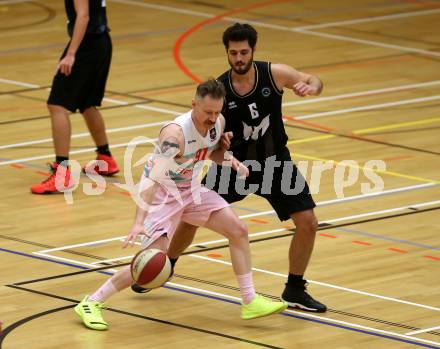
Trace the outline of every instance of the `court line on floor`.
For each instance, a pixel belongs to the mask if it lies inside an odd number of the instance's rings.
[[[382,214],[386,211],[393,212],[401,211],[407,209],[429,206],[435,205],[440,202],[440,200],[436,201],[432,201],[398,207],[387,210],[380,210],[362,214],[351,216],[342,217],[330,220],[321,221],[320,224],[327,224],[362,217]],[[95,240],[88,242],[62,246],[38,251],[40,253],[46,253],[71,249],[78,247],[99,245],[108,242],[119,240],[124,240],[126,236],[121,236],[99,240]],[[281,228],[264,232],[252,233],[248,235],[252,237],[270,234],[277,232],[286,231],[291,230],[286,228]],[[259,212],[239,216],[240,219],[245,219],[263,215],[275,212],[272,210]],[[211,241],[209,242],[200,242],[190,246],[193,247],[199,245],[206,245],[214,243]],[[323,202],[329,204],[330,201],[334,203],[338,201],[341,202],[346,199],[335,199]],[[228,241],[227,239],[220,239],[215,241],[215,243]],[[392,190],[386,194],[399,192],[396,190]],[[321,206],[323,204],[318,201],[317,206]],[[365,197],[377,196],[379,195],[368,195]],[[421,187],[419,184],[417,187]],[[359,196],[356,196],[357,199]],[[352,197],[346,198],[349,199]]]
[[[402,51],[416,53],[429,56],[440,57],[440,52],[433,51],[398,45],[390,44],[385,43],[376,41],[361,39],[340,35],[319,32],[302,29],[292,29],[293,31],[311,36],[315,36],[342,41],[352,42],[369,46],[374,46],[388,49],[392,49]]]
[[[165,125],[168,121],[164,121],[160,122],[156,122],[140,124],[133,125],[129,126],[114,128],[107,128],[106,131],[108,134],[113,133],[133,130],[138,129],[148,128],[161,126]],[[51,138],[42,139],[31,141],[17,143],[4,145],[0,145],[0,149],[5,149],[14,148],[31,145],[39,144],[44,143],[51,142],[54,140]],[[81,133],[74,134],[70,137],[73,139],[91,136],[89,132],[85,132]]]
[[[0,166],[3,166],[13,164],[37,160],[47,159],[51,158],[55,158],[55,154],[44,155],[24,158],[16,159],[12,160],[0,161]],[[127,146],[129,144],[137,145],[146,144],[150,144],[158,139],[146,138],[141,141],[132,141],[124,143],[115,144],[109,145],[110,149],[122,148]],[[87,148],[78,150],[74,150],[69,152],[70,155],[86,153],[92,152],[96,152],[96,147]]]
[[[440,95],[431,96],[411,99],[403,100],[396,101],[377,104],[373,104],[362,106],[350,108],[336,110],[325,112],[321,112],[297,116],[296,115],[295,119],[302,120],[310,119],[320,117],[324,117],[331,116],[356,112],[366,111],[386,108],[411,104],[415,104],[425,102],[435,101],[440,99]]]
[[[285,313],[293,315],[295,318],[317,322],[321,324],[337,326],[343,329],[360,331],[359,330],[368,331],[370,332],[362,332],[370,335],[380,336],[387,335],[392,337],[384,337],[395,340],[397,339],[395,337],[412,341],[416,341],[411,343],[412,344],[420,345],[420,343],[434,344],[435,345],[440,344],[436,342],[430,341],[424,339],[411,337],[407,335],[401,334],[394,332],[382,330],[349,322],[329,318],[322,316],[291,310],[286,310]],[[182,289],[188,290],[193,292],[195,291],[212,296],[219,297],[221,298],[217,300],[224,300],[226,299],[234,301],[238,304],[240,304],[240,298],[220,293],[197,288],[171,282],[167,282],[164,287],[174,289],[178,291]],[[79,263],[83,265],[87,263],[80,262],[72,259],[71,261],[75,263]],[[278,273],[268,272],[272,275],[276,275]],[[256,268],[255,271],[262,271]],[[93,267],[95,266],[91,265],[89,266]],[[198,292],[196,295],[200,295]],[[220,262],[215,260],[213,261]]]
[[[435,86],[440,84],[440,80],[434,80],[427,82],[403,85],[378,89],[366,90],[358,92],[343,94],[332,96],[311,98],[298,101],[286,102],[281,105],[285,106],[292,106],[308,104],[343,99],[368,96],[381,94],[395,92],[405,91],[405,90]]]
[[[404,334],[410,336],[413,335],[423,333],[424,333],[440,329],[440,326],[434,326],[436,327],[426,328],[428,329],[423,329],[415,331],[412,331],[410,332]]]
[[[248,339],[230,335],[223,333],[204,329],[193,326],[190,326],[179,323],[143,315],[114,308],[106,307],[106,310],[109,311],[158,323],[165,325],[172,326],[184,329],[225,338],[245,343],[273,349],[283,349],[283,348]],[[27,317],[17,321],[4,329],[4,335],[0,339],[0,349],[5,337],[13,330],[22,325],[30,321],[55,312],[73,308],[79,301],[74,299],[55,295],[47,292],[39,291],[19,286],[12,284],[14,285],[5,285],[8,287],[36,294],[63,300],[74,304],[44,311]],[[172,287],[164,287],[172,290],[181,291]],[[224,298],[220,300],[227,302]],[[215,298],[213,297],[204,296],[208,298]],[[231,303],[236,304],[236,302],[228,302]]]
[[[343,166],[352,168],[361,169],[365,171],[369,171],[374,172],[380,174],[384,174],[392,176],[397,177],[408,179],[420,182],[440,184],[440,181],[432,179],[416,176],[408,175],[392,171],[377,169],[356,165],[353,165],[349,163],[345,163],[343,164],[339,161],[334,160],[330,159],[326,159],[308,155],[299,153],[291,153],[291,156],[294,157],[304,158],[310,160],[316,160],[326,162],[331,162],[338,166]]]
[[[364,91],[356,93],[338,95],[311,99],[299,101],[283,103],[283,106],[287,106],[321,102],[323,101],[334,100],[342,98],[347,98],[355,96],[367,96],[373,94],[396,91],[421,87],[436,85],[440,84],[440,79],[428,82],[415,84],[396,86],[388,88]],[[11,148],[26,145],[42,143],[52,141],[52,138],[47,138],[45,139],[0,146],[1,149]],[[180,115],[180,112],[174,111],[169,109],[159,108],[141,105],[129,105],[131,106],[143,109],[161,112],[169,114]],[[37,88],[41,86],[13,80],[0,79],[1,82],[22,86]],[[111,98],[105,98],[108,102],[120,105],[128,105],[128,102]],[[355,108],[337,110],[330,113],[340,112],[343,113],[348,113],[352,111],[356,111]],[[84,133],[82,134],[74,134],[72,138],[86,137],[89,133]],[[132,125],[131,127],[137,127],[141,128],[141,125],[145,125],[147,124]],[[295,119],[308,117],[308,116],[317,114],[308,115],[297,117]],[[373,106],[363,106],[358,108],[370,108]],[[111,132],[118,132],[111,129],[107,129]],[[385,104],[376,104],[375,108],[379,106]],[[363,129],[358,132],[367,132]],[[410,100],[414,102],[414,99]],[[403,99],[402,103],[405,103]],[[396,103],[395,101],[390,103]]]
[[[230,17],[229,14],[243,12],[248,9],[235,9],[222,14],[213,14],[197,11],[182,10],[174,7],[166,6],[159,6],[143,2],[141,3],[129,0],[113,0],[113,1],[137,6],[147,8],[153,8],[160,10],[171,12],[174,12],[207,18],[208,19],[195,25],[183,34],[184,38],[188,36],[205,25],[210,24],[216,21],[221,20],[232,22],[248,23],[257,26],[271,29],[324,37],[336,40],[352,42],[365,45],[397,50],[401,51],[418,53],[433,56],[440,56],[439,52],[398,45],[389,44],[381,42],[369,40],[358,39],[346,36],[326,34],[326,33],[315,32],[305,29],[304,26],[294,27],[289,27],[281,25],[270,24],[259,21],[251,20],[240,18]],[[193,80],[198,81],[199,79],[194,75],[183,65],[183,67],[176,61],[177,65]],[[375,17],[368,17],[363,20],[372,21],[385,20],[384,16],[379,16]],[[403,16],[403,13],[386,16]],[[416,11],[411,12],[407,12],[408,14],[418,12]],[[422,16],[424,11],[419,11]],[[362,20],[360,17],[357,21]],[[321,25],[325,25],[325,23],[321,23]],[[331,22],[327,24],[334,23],[335,22]],[[416,14],[411,15],[415,16]]]
[[[77,260],[51,255],[50,252],[60,251],[77,247],[95,245],[107,241],[121,240],[125,237],[117,237],[115,238],[88,242],[72,245],[62,246],[60,247],[33,252],[33,254],[46,258],[51,258],[70,263]],[[390,297],[383,296],[334,285],[313,280],[308,280],[309,283],[342,290],[369,296],[393,301],[406,304],[424,308],[437,311],[440,311],[440,308],[430,306],[406,301]],[[330,223],[343,221],[361,217],[370,216],[374,214],[380,214],[399,211],[412,208],[417,208],[435,205],[440,203],[440,200],[436,201],[426,202],[390,209],[367,213],[354,216],[343,217],[322,222],[322,223]],[[256,271],[262,272],[279,276],[286,277],[286,275],[262,270],[264,269],[253,268]],[[126,256],[122,257],[112,258],[111,261],[117,261],[131,258],[133,256]],[[90,266],[94,267],[97,264],[91,263],[78,262],[85,266]],[[215,259],[211,259],[215,262],[225,264],[230,264],[230,262],[220,261]],[[205,242],[189,246],[192,247],[212,243],[210,242]],[[206,252],[203,250],[196,252],[191,252],[186,255],[195,256],[198,256],[193,253]],[[259,232],[261,233],[249,234],[250,237],[256,234],[263,235],[264,233],[268,234],[268,232]],[[291,229],[283,228],[276,231],[276,232],[287,231]],[[208,259],[211,260],[209,257],[199,256],[194,258]],[[222,239],[220,240],[215,240],[215,243],[226,241],[228,239]],[[109,260],[101,260],[100,263],[107,262]],[[275,231],[269,231],[272,235]],[[110,270],[115,271],[115,269],[109,269]]]
[[[350,131],[350,133],[354,135],[363,134],[367,134],[372,132],[402,128],[440,122],[440,118],[432,118],[426,119],[416,121],[408,122],[395,123],[387,125],[379,126]],[[295,140],[291,140],[286,143],[289,144],[297,144],[335,138],[339,136],[338,134],[326,134],[328,135],[314,136]]]
[[[367,17],[350,20],[339,21],[308,25],[294,28],[298,30],[309,29],[317,29],[343,26],[347,25],[365,23],[369,22],[384,21],[391,19],[395,19],[402,18],[418,16],[429,15],[433,14],[440,13],[440,9],[436,8],[437,9],[422,10],[409,12],[405,12],[394,14],[388,15]]]
[[[398,298],[395,298],[358,290],[318,281],[306,280],[310,283],[339,290],[362,295],[366,296],[399,303],[426,309],[440,312],[440,308],[423,304],[402,300]],[[194,258],[205,260],[216,263],[225,265],[232,266],[231,262],[216,259],[204,256],[193,254],[184,255]],[[285,278],[288,276],[285,274],[279,273],[259,268],[252,268],[252,270],[257,272],[280,277]]]

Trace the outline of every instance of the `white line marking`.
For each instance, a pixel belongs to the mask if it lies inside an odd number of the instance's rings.
[[[409,336],[417,334],[424,333],[431,331],[437,330],[440,329],[440,326],[435,326],[437,327],[426,328],[428,329],[423,329],[419,330],[406,333],[405,335]]]
[[[0,3],[0,5],[13,4],[17,4],[25,2],[32,2],[29,0],[1,0]]]
[[[397,86],[379,89],[362,91],[360,92],[351,93],[332,96],[307,99],[302,99],[302,100],[283,103],[283,106],[290,106],[299,105],[329,101],[348,98],[373,95],[382,93],[391,92],[395,92],[410,89],[428,87],[438,85],[440,84],[440,80],[436,80],[428,82],[404,85]]]
[[[0,166],[3,166],[11,164],[26,162],[36,160],[46,159],[55,157],[55,154],[48,154],[50,155],[45,155],[25,158],[3,161],[0,162]],[[132,142],[132,141],[125,143],[114,144],[110,145],[110,148],[113,149],[124,147],[125,147],[129,144],[137,144],[135,145],[144,144],[149,144],[149,142],[155,142],[158,140],[156,139],[152,139],[150,138],[143,141]],[[79,150],[71,151],[70,150],[70,154],[78,154],[90,152],[95,152],[97,148],[87,148]]]
[[[435,307],[417,303],[406,301],[399,299],[361,291],[349,288],[339,286],[327,283],[310,280],[308,278],[309,283],[327,287],[358,294],[381,299],[418,307],[435,311],[440,311],[440,308]],[[187,256],[199,259],[201,259],[221,264],[233,266],[231,262],[220,260],[194,254],[188,254]],[[256,268],[252,268],[253,271],[255,271],[284,278],[288,276],[287,275],[270,271],[264,269]]]
[[[394,332],[376,329],[374,328],[343,321],[329,318],[330,317],[321,316],[305,312],[297,311],[288,309],[283,312],[319,320],[325,322],[329,322],[357,328],[367,330],[372,332],[379,333],[396,337],[408,339],[412,341],[418,341],[422,342],[436,345],[440,344],[440,343],[412,337]],[[241,298],[220,293],[197,288],[175,283],[171,282],[168,282],[167,285],[188,290],[193,291],[199,292],[218,297],[236,301],[241,302]]]
[[[323,316],[287,309],[285,312],[297,315],[303,317],[307,317],[319,320],[325,322],[336,323],[357,328],[368,330],[372,332],[380,333],[396,337],[409,339],[413,341],[417,341],[436,345],[440,343],[430,341],[393,332],[381,330],[349,322],[333,319]],[[231,296],[225,294],[188,286],[172,282],[167,282],[166,285],[202,293],[239,302],[242,300],[238,297]],[[75,264],[79,264],[93,268],[96,266],[90,264],[70,259],[49,255],[45,255],[44,253],[36,252],[32,252],[35,254],[47,258],[47,257]],[[284,275],[276,273],[266,272],[272,275],[277,275],[285,277]],[[116,273],[117,269],[107,269],[111,272]],[[263,271],[260,269],[253,269],[257,271]],[[224,262],[222,261],[213,260],[216,262]],[[348,289],[342,288],[336,287],[345,290],[350,290]],[[380,297],[383,298],[388,299],[388,297]],[[225,265],[229,263],[221,263]]]
[[[317,206],[319,207],[336,203],[356,200],[365,197],[373,197],[386,195],[388,194],[402,192],[412,190],[425,188],[432,187],[438,185],[434,183],[427,183],[425,184],[415,185],[402,187],[383,191],[375,193],[363,194],[351,196],[339,199],[335,199],[317,202]],[[267,210],[269,211],[264,211],[256,213],[249,214],[238,216],[242,219],[253,217],[268,215],[274,214],[276,212],[273,210]]]
[[[277,229],[266,231],[255,233],[248,234],[249,237],[253,237],[267,235],[269,234],[281,232],[289,230],[290,229],[284,228],[279,228],[281,229]],[[209,241],[205,242],[202,242],[190,245],[189,247],[195,247],[199,245],[203,245],[202,246],[214,244],[222,242],[226,242],[229,240],[227,239],[220,239],[218,240]]]
[[[45,253],[70,249],[78,247],[98,245],[107,242],[120,240],[120,241],[124,240],[127,236],[119,236],[121,237],[117,237],[100,240],[90,241],[90,242],[68,245],[56,248],[54,248],[38,251],[40,253]]]
[[[142,2],[129,0],[111,0],[111,2],[127,4],[141,7],[171,12],[190,15],[194,16],[211,18],[215,16],[214,15],[197,11],[186,10],[179,8],[177,8],[166,6],[154,4]]]
[[[257,21],[250,21],[240,18],[225,17],[220,19],[227,21],[251,23],[256,26],[299,33],[309,35],[319,36],[337,40],[347,41],[362,44],[373,46],[378,46],[383,48],[392,49],[409,52],[413,52],[423,54],[434,56],[440,56],[440,52],[436,52],[432,51],[397,45],[388,44],[369,40],[358,39],[340,35],[335,35],[310,31],[306,29],[301,29],[305,27],[289,27],[269,24]],[[166,6],[154,5],[142,2],[143,3],[129,0],[114,0],[112,1],[143,7],[156,9],[170,12],[174,12],[208,18],[216,16],[212,14],[201,12],[184,10]],[[404,14],[396,14],[394,15],[387,15],[390,16],[404,16]],[[369,17],[363,21],[370,20],[375,17]],[[358,22],[363,19],[357,19]],[[385,15],[380,17],[386,17]]]
[[[79,261],[67,258],[59,257],[60,256],[49,255],[44,253],[38,252],[31,252],[34,254],[42,257],[49,258],[50,258],[64,262],[72,263],[73,264],[77,264],[85,266],[92,268],[96,268],[96,266],[92,264]],[[115,269],[106,269],[114,273],[118,271]]]
[[[398,45],[389,44],[368,40],[360,39],[339,35],[324,33],[297,29],[296,32],[314,36],[317,36],[342,41],[355,42],[353,43],[363,44],[380,47],[384,48],[416,53],[440,57],[440,52],[426,50],[409,47],[406,47]]]
[[[135,125],[117,128],[111,128],[106,130],[107,133],[113,133],[131,130],[138,129],[154,127],[158,126],[162,126],[169,121],[164,121],[162,122],[158,122],[142,124]],[[17,143],[4,145],[0,146],[0,149],[6,149],[20,147],[29,145],[38,144],[49,142],[52,142],[52,137],[43,139],[32,141]],[[74,134],[70,137],[73,139],[85,137],[90,136],[90,132],[85,132],[83,133]]]
[[[39,88],[40,86],[38,85],[26,83],[18,81],[5,79],[0,78],[0,83],[11,84],[25,87],[34,88]]]
[[[326,223],[345,220],[372,215],[380,214],[388,212],[393,212],[410,208],[415,208],[435,205],[440,203],[440,199],[436,201],[432,201],[409,205],[391,209],[371,212],[352,216],[348,216],[325,221],[320,222],[322,223]],[[69,245],[39,251],[37,252],[44,253],[65,250],[78,247],[97,245],[108,242],[118,240],[123,241],[125,238],[125,236],[121,236],[102,240],[98,240]],[[282,228],[250,234],[251,237],[259,236],[285,231],[289,229]],[[202,242],[191,245],[193,247],[199,245],[208,245],[227,241],[227,239],[221,239],[217,240]],[[260,213],[254,213],[252,214],[239,216],[240,219],[243,219],[260,215]],[[272,211],[267,211],[264,213],[270,212],[274,212]]]
[[[349,220],[357,218],[369,217],[370,216],[400,211],[412,208],[416,208],[435,205],[440,204],[440,200],[435,201],[425,202],[422,203],[410,205],[402,206],[394,208],[365,213],[361,214],[343,217],[335,219],[327,220],[320,223],[332,223]]]
[[[294,118],[301,120],[315,118],[325,116],[330,116],[349,113],[361,111],[371,110],[390,107],[410,104],[417,103],[432,101],[440,99],[440,95],[433,95],[435,96],[424,97],[412,99],[383,103],[363,106],[350,108],[318,113],[303,115]]]
[[[321,24],[309,25],[298,27],[293,28],[298,30],[310,29],[316,29],[347,25],[363,23],[370,22],[381,21],[400,18],[417,16],[428,15],[439,13],[440,9],[430,9],[432,10],[427,10],[408,12],[401,13],[389,15],[370,17],[362,18],[351,20],[323,23]]]

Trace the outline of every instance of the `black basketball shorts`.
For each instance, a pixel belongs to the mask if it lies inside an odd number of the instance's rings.
[[[67,76],[59,72],[55,75],[52,84],[52,88],[47,103],[62,106],[72,112],[78,111],[82,112],[89,107],[100,106],[104,95],[105,87],[109,72],[112,54],[112,44],[110,36],[107,32],[102,34],[89,34],[84,37],[76,54],[74,63],[71,74]],[[62,54],[61,59],[66,55],[68,45]]]
[[[292,213],[313,209],[316,205],[309,191],[308,184],[290,157],[290,155],[287,151],[275,158],[281,163],[275,167],[269,164],[267,159],[265,164],[260,162],[256,166],[250,167],[250,176],[244,180],[237,177],[237,173],[230,168],[220,166],[213,164],[210,168],[207,175],[203,180],[203,184],[207,187],[217,192],[229,203],[231,203],[243,200],[246,196],[252,193],[264,198],[270,203],[281,221],[289,220]]]

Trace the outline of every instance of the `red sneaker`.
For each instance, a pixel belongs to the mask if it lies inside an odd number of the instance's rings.
[[[74,186],[71,180],[71,173],[69,169],[63,166],[59,166],[56,162],[52,164],[49,164],[50,170],[52,173],[49,177],[39,184],[35,184],[31,186],[31,192],[34,194],[44,194],[59,193]]]
[[[83,168],[83,171],[90,174],[97,174],[105,176],[111,176],[119,172],[119,169],[117,164],[114,158],[97,152],[97,156],[96,161],[93,162],[87,165]],[[104,161],[107,165],[105,169],[105,166],[101,166],[102,169],[100,171],[97,161]]]

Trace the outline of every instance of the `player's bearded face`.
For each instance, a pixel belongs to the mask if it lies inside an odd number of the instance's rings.
[[[249,71],[252,66],[253,60],[253,50],[248,46],[247,40],[243,42],[230,42],[228,50],[228,61],[231,67],[234,72],[240,75],[244,75]]]

